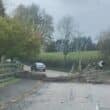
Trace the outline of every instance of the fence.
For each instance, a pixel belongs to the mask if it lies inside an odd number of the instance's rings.
[[[14,78],[15,74],[21,71],[22,71],[22,65],[21,64],[9,63],[3,63],[5,64],[0,64],[0,83],[8,82],[10,80]]]

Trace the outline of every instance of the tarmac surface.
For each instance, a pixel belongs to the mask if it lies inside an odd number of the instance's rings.
[[[110,110],[110,85],[106,85],[100,84],[101,85],[90,84],[72,83],[49,83],[45,83],[41,86],[38,85],[40,84],[36,81],[30,80],[21,80],[19,83],[12,85],[0,90],[1,96],[1,98],[5,101],[10,101],[14,96],[18,96],[20,95],[22,96],[23,91],[31,91],[33,88],[34,87],[34,91],[27,95],[23,95],[23,96],[20,100],[9,103],[9,105],[5,108],[2,110]],[[57,71],[55,71],[47,70],[47,72],[45,74],[49,77],[55,77],[62,76],[62,73]],[[65,72],[63,75],[67,75]],[[32,85],[35,85],[35,88],[34,86]]]
[[[110,110],[110,86],[108,85],[95,85],[89,84],[67,83],[46,83],[41,89],[37,91],[37,90],[31,95],[28,97],[27,97],[18,103],[11,105],[11,107],[7,107],[9,108],[6,110]]]

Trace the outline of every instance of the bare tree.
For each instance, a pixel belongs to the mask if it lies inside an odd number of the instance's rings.
[[[86,40],[83,39],[82,41],[80,38],[85,38],[83,37],[84,35],[84,34],[78,31],[77,32],[77,39],[79,39],[76,43],[75,41],[76,45],[76,52],[78,52],[79,59],[78,66],[78,71],[81,72],[82,70],[82,60],[83,58],[82,53],[82,49],[83,47],[83,51],[87,51],[87,49],[89,46],[87,45],[91,45],[92,40],[90,36],[86,38]],[[87,66],[88,66],[88,65],[87,64]]]
[[[67,56],[69,52],[69,47],[70,49],[69,45],[70,46],[69,44],[71,40],[74,36],[74,34],[75,26],[73,17],[69,16],[64,16],[66,17],[63,17],[60,21],[58,25],[58,30],[60,34],[61,37],[62,35],[63,39],[63,51],[65,64],[66,66],[67,60]]]

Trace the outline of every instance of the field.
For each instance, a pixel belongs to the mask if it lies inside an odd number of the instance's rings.
[[[85,67],[89,64],[91,64],[91,63],[99,61],[101,59],[101,55],[100,52],[96,51],[87,51],[83,52],[73,52],[68,54],[67,59],[67,64],[65,68],[64,56],[63,53],[42,53],[40,56],[40,60],[45,63],[46,63],[47,67],[55,69],[63,69],[70,70],[73,64],[75,67],[75,69],[77,69],[79,61],[79,59],[82,59],[82,66]]]

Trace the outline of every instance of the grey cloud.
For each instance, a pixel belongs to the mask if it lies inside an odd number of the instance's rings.
[[[6,0],[9,4],[7,8],[9,14],[15,7],[21,3],[27,5],[32,4],[30,3],[35,3],[39,5],[41,6],[39,7],[46,9],[47,12],[53,16],[55,23],[58,22],[59,18],[60,20],[62,16],[66,15],[70,15],[74,17],[75,21],[79,24],[80,30],[81,31],[88,35],[90,35],[95,38],[100,32],[101,31],[106,29],[110,27],[110,21],[109,23],[110,17],[109,13],[110,7],[110,0]]]

